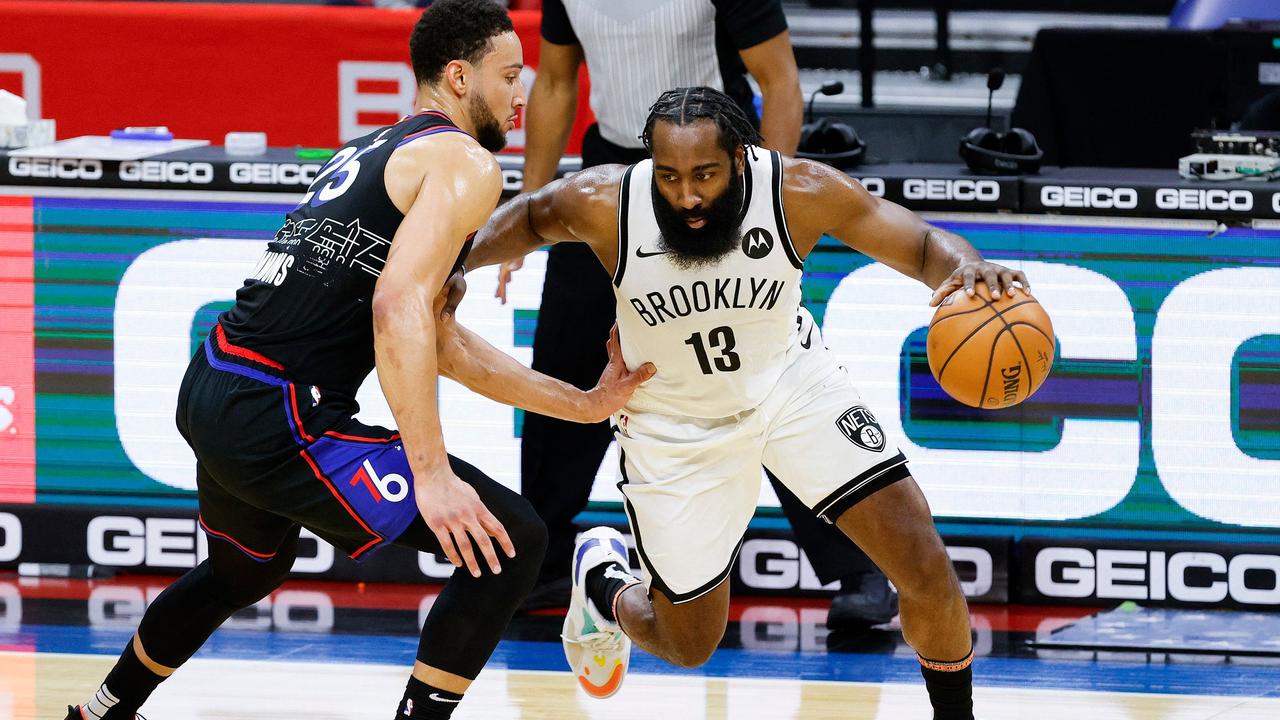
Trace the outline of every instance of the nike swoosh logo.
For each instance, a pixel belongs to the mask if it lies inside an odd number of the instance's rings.
[[[439,696],[437,693],[433,692],[429,694],[429,699],[439,702],[450,703],[459,703],[461,700],[461,698],[457,699],[449,699]]]
[[[813,328],[811,327],[805,338],[801,343],[802,348],[806,349],[806,350],[810,349],[811,344],[812,330]]]
[[[637,246],[635,255],[639,258],[643,258],[656,256],[663,255],[667,254],[667,251],[647,252],[643,251],[643,249]]]

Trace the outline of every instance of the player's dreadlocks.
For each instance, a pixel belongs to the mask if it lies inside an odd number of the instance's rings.
[[[645,148],[652,153],[652,134],[655,123],[660,120],[678,125],[686,125],[701,119],[712,119],[719,129],[719,145],[732,156],[736,148],[740,146],[747,150],[752,146],[761,144],[762,138],[757,128],[736,102],[724,93],[708,86],[678,88],[664,92],[652,106],[640,138]]]

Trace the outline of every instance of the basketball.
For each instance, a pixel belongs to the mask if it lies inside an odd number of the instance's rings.
[[[978,281],[973,297],[959,289],[943,300],[929,325],[926,347],[930,370],[942,388],[954,399],[969,406],[987,409],[1000,409],[1019,404],[1035,393],[1050,373],[1055,352],[1055,337],[1050,318],[1035,298],[1021,289],[1011,297],[1004,295],[994,300],[985,284]]]

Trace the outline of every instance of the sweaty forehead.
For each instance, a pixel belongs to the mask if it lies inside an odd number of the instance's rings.
[[[712,119],[699,119],[682,125],[660,119],[654,125],[652,133],[652,151],[655,165],[680,170],[686,170],[710,164],[728,165],[729,156],[720,145],[720,130]]]
[[[488,52],[482,57],[481,62],[487,67],[491,66],[500,69],[511,67],[519,68],[523,66],[522,46],[518,36],[513,32],[505,32],[490,39]]]

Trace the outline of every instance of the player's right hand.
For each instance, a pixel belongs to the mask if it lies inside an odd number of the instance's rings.
[[[486,507],[472,486],[462,481],[450,469],[446,468],[432,477],[415,479],[415,498],[419,512],[439,542],[448,560],[456,567],[466,567],[473,577],[481,577],[481,566],[475,555],[473,544],[478,547],[491,571],[496,574],[501,573],[501,566],[492,540],[496,540],[508,557],[515,557],[516,551],[503,525]]]
[[[500,299],[500,304],[505,304],[507,300],[507,286],[511,279],[513,273],[518,270],[523,266],[523,258],[502,263],[499,267],[499,271],[498,282],[494,297]]]

